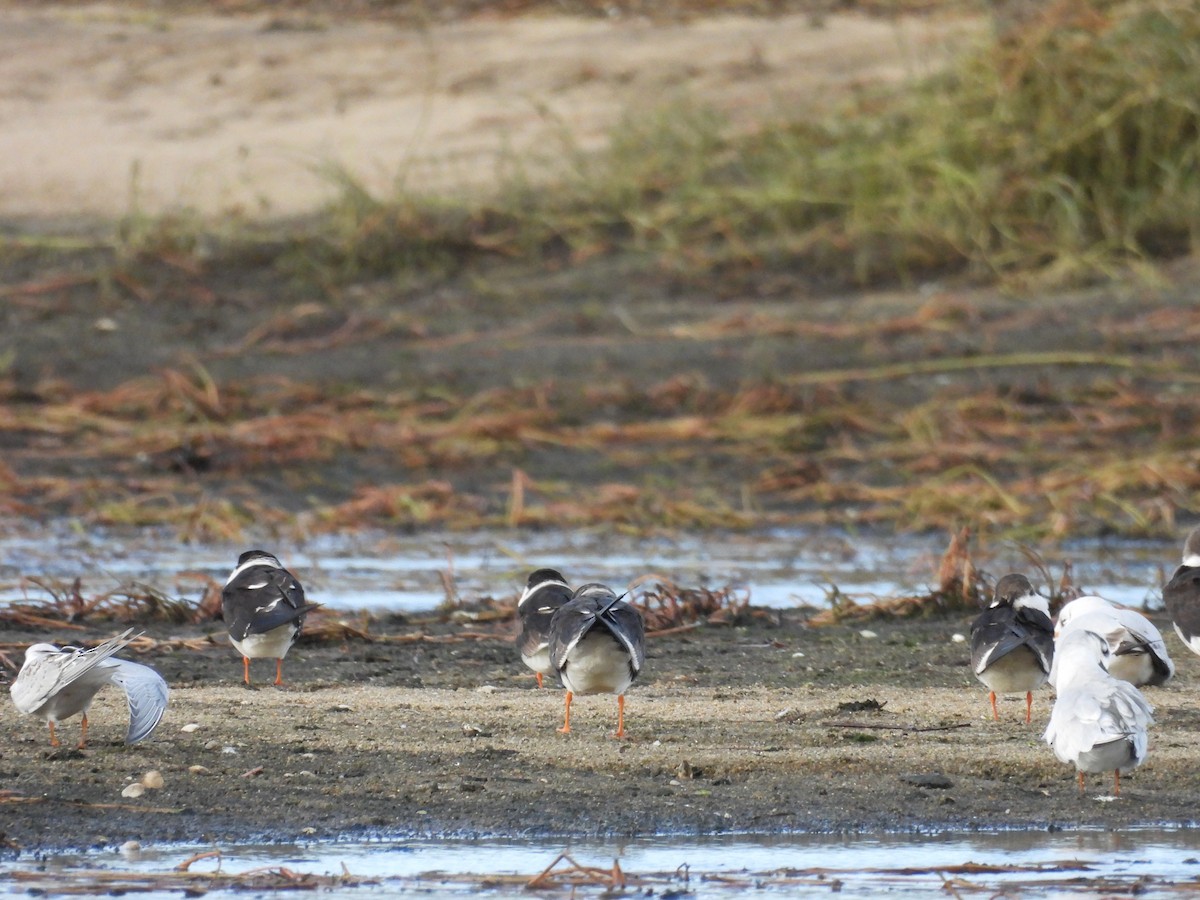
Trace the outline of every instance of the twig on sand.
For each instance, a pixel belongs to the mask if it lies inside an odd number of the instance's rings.
[[[971,722],[964,722],[933,726],[924,726],[872,723],[863,723],[843,721],[825,723],[826,727],[883,730],[894,730],[908,732],[929,732],[953,730],[961,728],[970,727]]]

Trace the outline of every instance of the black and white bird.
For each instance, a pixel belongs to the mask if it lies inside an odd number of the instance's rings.
[[[1184,546],[1182,562],[1163,589],[1163,597],[1166,609],[1181,640],[1192,652],[1200,654],[1200,526],[1188,535]]]
[[[14,703],[21,713],[41,716],[48,722],[51,746],[60,747],[55,725],[82,712],[80,750],[86,746],[89,721],[87,713],[98,690],[109,684],[117,684],[125,691],[130,717],[125,742],[131,745],[148,737],[159,723],[168,705],[169,688],[163,678],[150,666],[114,657],[116,653],[135,639],[132,628],[90,649],[41,643],[28,647],[22,667],[9,689]]]
[[[612,693],[617,695],[618,719],[615,737],[624,737],[624,694],[642,669],[644,662],[644,625],[641,613],[603,584],[589,583],[578,588],[570,601],[559,608],[551,618],[549,650],[551,663],[566,691],[564,724],[560,732],[569,734],[571,703],[576,694]]]
[[[999,720],[996,697],[998,693],[1025,692],[1027,705],[1026,722],[1031,722],[1032,691],[1046,683],[1052,665],[1054,653],[1053,625],[1049,616],[1048,601],[1035,593],[1031,584],[1023,574],[1009,574],[1000,579],[995,588],[992,602],[975,620],[971,627],[971,657],[974,674],[988,689],[994,720]]]
[[[1145,759],[1148,741],[1147,729],[1153,722],[1153,709],[1138,689],[1126,681],[1114,677],[1105,665],[1112,649],[1104,636],[1079,628],[1064,632],[1057,646],[1052,679],[1056,688],[1056,698],[1044,737],[1059,760],[1077,766],[1080,794],[1084,789],[1084,773],[1114,772],[1114,794],[1120,796],[1120,775],[1129,772]]]
[[[572,599],[573,592],[560,572],[549,568],[539,568],[528,576],[526,587],[518,601],[517,608],[521,629],[517,643],[522,662],[535,673],[538,687],[542,687],[544,676],[555,673],[550,658],[550,623],[556,610]]]
[[[250,685],[250,659],[255,658],[272,658],[276,660],[275,685],[282,685],[282,661],[300,633],[306,615],[319,606],[307,602],[299,581],[271,554],[261,550],[252,550],[241,554],[222,591],[222,612],[233,644],[243,656],[245,684]]]
[[[1150,620],[1135,610],[1118,606],[1099,596],[1087,595],[1073,600],[1064,606],[1060,612],[1055,626],[1056,641],[1070,629],[1081,629],[1099,634],[1108,640],[1111,653],[1106,660],[1108,670],[1113,676],[1137,686],[1149,685],[1156,686],[1164,684],[1174,675],[1175,667],[1160,631]]]

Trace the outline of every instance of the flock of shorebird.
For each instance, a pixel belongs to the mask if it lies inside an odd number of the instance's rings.
[[[1085,773],[1114,772],[1114,793],[1120,794],[1120,778],[1145,760],[1153,709],[1138,688],[1166,683],[1176,672],[1160,632],[1145,616],[1096,596],[1077,597],[1065,605],[1054,623],[1046,599],[1038,595],[1025,575],[1009,574],[998,580],[990,603],[971,625],[971,660],[974,674],[988,688],[993,717],[998,720],[997,693],[1026,693],[1026,723],[1032,722],[1032,692],[1048,682],[1055,688],[1055,699],[1044,737],[1060,761],[1075,764],[1082,793]],[[534,672],[540,688],[546,675],[555,675],[566,690],[563,733],[569,733],[572,700],[576,694],[616,694],[618,706],[616,737],[624,737],[624,695],[644,665],[644,623],[637,609],[602,583],[587,583],[573,590],[559,571],[543,567],[531,573],[516,606],[521,628],[517,643],[521,661]],[[87,712],[96,693],[108,683],[123,688],[131,715],[125,743],[136,743],[153,733],[168,706],[168,685],[153,668],[114,656],[135,638],[132,628],[89,649],[39,643],[30,646],[10,692],[18,711],[46,719],[52,746],[59,746],[55,725],[82,712],[80,748],[86,746]],[[307,614],[318,606],[307,601],[299,581],[270,553],[256,549],[242,554],[222,590],[222,612],[233,645],[243,656],[243,681],[249,686],[252,658],[276,660],[275,685],[283,684],[281,663],[300,633]],[[1200,655],[1200,526],[1185,541],[1182,563],[1162,590],[1166,609],[1184,645]]]
[[[1162,685],[1174,676],[1175,668],[1161,633],[1147,617],[1097,596],[1080,596],[1063,605],[1056,623],[1050,617],[1047,599],[1036,594],[1026,576],[1011,573],[998,580],[990,605],[974,620],[971,630],[972,667],[977,678],[988,687],[993,716],[997,720],[996,693],[1026,693],[1026,723],[1032,720],[1032,691],[1049,682],[1055,690],[1055,699],[1044,737],[1059,760],[1076,766],[1080,793],[1084,790],[1085,773],[1113,772],[1115,794],[1120,795],[1120,778],[1145,761],[1153,709],[1138,688]],[[1200,528],[1195,528],[1185,541],[1182,562],[1162,590],[1166,610],[1182,642],[1200,655]]]

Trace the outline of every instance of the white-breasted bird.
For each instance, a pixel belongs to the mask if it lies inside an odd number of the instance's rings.
[[[1117,605],[1099,596],[1084,595],[1066,604],[1059,613],[1055,628],[1056,641],[1068,630],[1078,628],[1100,634],[1108,641],[1111,653],[1107,660],[1108,671],[1114,676],[1136,686],[1164,684],[1174,675],[1175,667],[1171,659],[1161,632],[1148,618],[1135,610]]]
[[[1153,722],[1153,709],[1138,689],[1126,681],[1114,677],[1105,666],[1106,658],[1112,654],[1105,636],[1074,627],[1063,633],[1056,649],[1053,678],[1057,695],[1044,737],[1060,761],[1074,764],[1078,771],[1079,792],[1083,793],[1085,773],[1114,772],[1114,793],[1120,796],[1120,774],[1129,772],[1145,759],[1148,741],[1147,729]]]
[[[618,723],[614,737],[624,737],[624,694],[642,669],[644,662],[644,625],[641,613],[603,584],[589,583],[578,588],[571,599],[554,613],[551,621],[549,652],[553,667],[566,690],[564,724],[560,732],[569,734],[571,704],[575,694],[613,693],[618,697]]]
[[[1031,721],[1032,692],[1047,681],[1054,655],[1053,625],[1049,616],[1048,601],[1035,593],[1030,581],[1022,574],[1009,574],[1000,579],[995,588],[992,602],[973,622],[971,628],[971,658],[974,674],[988,689],[994,720],[999,720],[996,698],[998,693],[1024,692],[1027,700],[1026,723]]]
[[[1181,565],[1175,571],[1163,590],[1164,603],[1179,637],[1192,652],[1200,654],[1200,527],[1192,530],[1185,541]]]
[[[150,666],[114,657],[115,653],[134,640],[132,628],[89,649],[41,643],[31,645],[26,652],[24,662],[10,689],[13,702],[22,714],[34,714],[45,718],[49,726],[51,746],[60,747],[55,725],[82,712],[80,750],[86,746],[89,721],[87,713],[96,694],[104,685],[117,684],[125,691],[130,717],[125,742],[131,744],[143,740],[153,732],[167,709],[169,690],[163,678]]]
[[[243,656],[245,684],[250,685],[250,658],[272,658],[276,660],[275,685],[282,685],[282,661],[300,633],[306,615],[320,605],[307,602],[299,581],[271,554],[262,550],[251,550],[241,554],[222,591],[222,612],[232,643]]]
[[[550,625],[554,612],[572,599],[573,592],[560,572],[550,568],[539,568],[528,576],[526,587],[518,601],[517,608],[521,629],[517,642],[519,653],[524,664],[535,673],[538,687],[542,687],[544,676],[555,673],[549,653]]]

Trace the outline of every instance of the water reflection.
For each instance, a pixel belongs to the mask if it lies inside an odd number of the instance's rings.
[[[616,860],[634,888],[660,895],[687,890],[692,897],[728,897],[751,887],[768,894],[793,895],[806,889],[835,890],[843,897],[963,895],[980,891],[1034,897],[1136,891],[1142,897],[1174,896],[1200,889],[1200,831],[1144,829],[1119,832],[1098,831],[904,835],[677,838],[650,837],[623,841],[579,840],[556,846],[550,841],[478,841],[386,840],[221,848],[221,855],[193,862],[192,873],[217,872],[235,876],[264,869],[333,879],[319,886],[326,897],[458,896],[477,893],[483,887],[517,895],[527,880],[546,869],[562,850],[581,866],[596,867],[593,880],[580,886],[584,894],[601,895],[603,881]],[[165,881],[176,876],[178,864],[206,848],[176,846],[121,852],[114,850],[37,859],[12,859],[0,863],[0,893],[83,892],[87,884],[111,890],[121,872],[130,876],[119,888],[155,897],[154,875],[162,875],[159,894],[169,896]],[[352,888],[338,884],[342,872],[374,884]],[[217,885],[207,896],[233,895],[234,888]],[[570,875],[568,863],[560,863],[555,873]]]
[[[621,587],[637,576],[653,572],[686,587],[742,587],[756,605],[778,608],[827,605],[831,585],[856,600],[924,593],[930,586],[946,541],[944,536],[881,538],[780,531],[766,533],[665,537],[636,537],[584,531],[567,534],[517,531],[399,536],[377,532],[319,536],[292,547],[268,540],[264,544],[302,576],[310,595],[331,608],[412,611],[428,610],[446,599],[446,574],[462,598],[515,596],[530,568],[550,564],[577,581],[599,580]],[[84,594],[104,592],[133,581],[149,584],[173,596],[196,599],[209,579],[225,580],[243,545],[180,545],[169,533],[144,530],[131,534],[80,530],[65,522],[0,537],[0,602],[22,599],[46,599],[46,590],[24,579],[31,577],[68,583],[82,577]],[[1158,587],[1173,568],[1179,548],[1162,542],[1085,542],[1046,558],[1055,578],[1064,559],[1071,560],[1075,583],[1125,605],[1158,604]],[[1004,545],[975,550],[975,562],[992,575],[1032,569],[1028,560],[1016,547]]]

